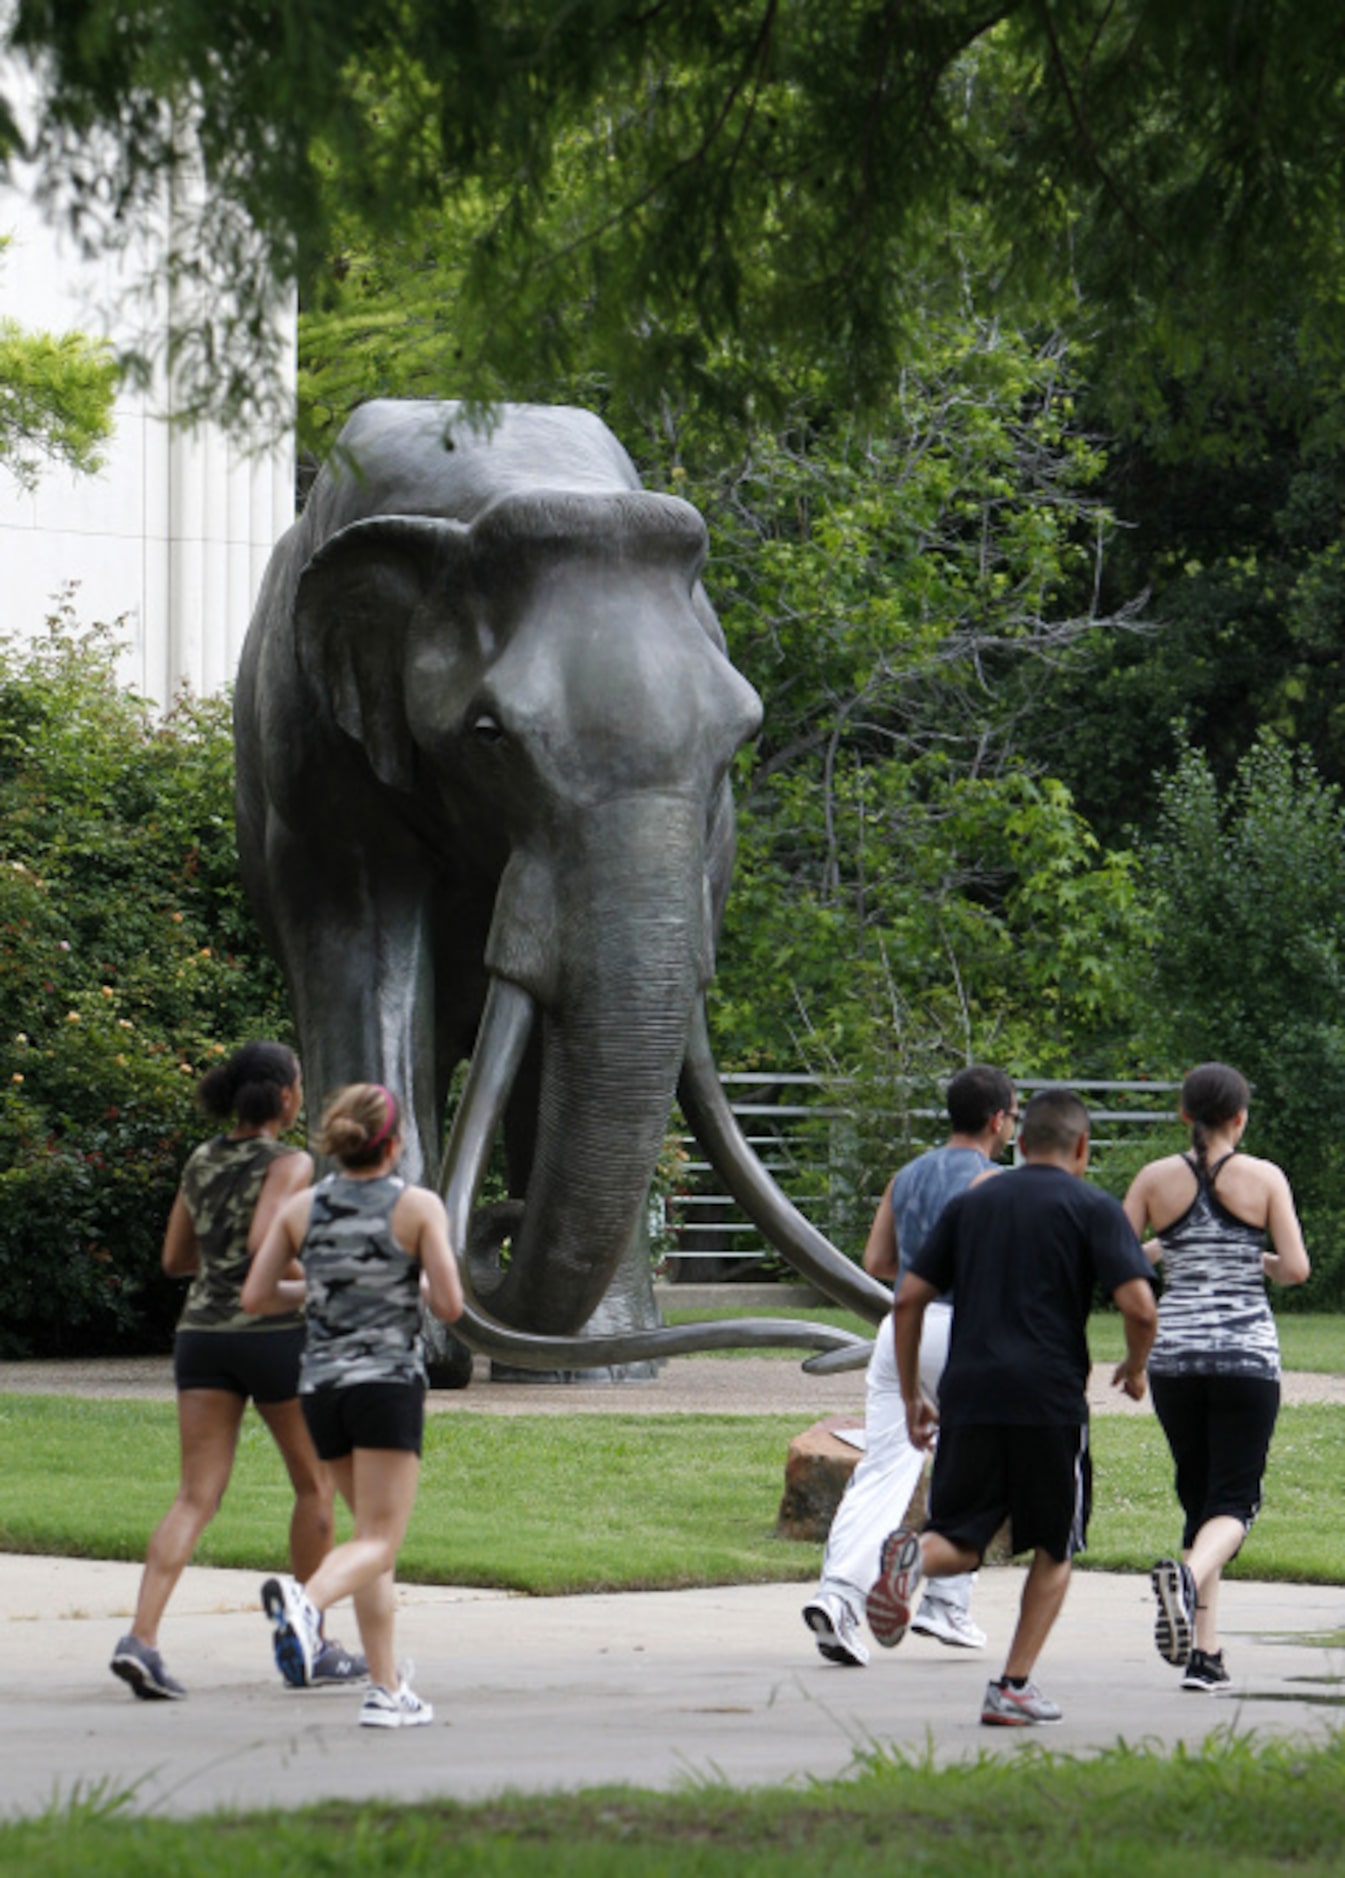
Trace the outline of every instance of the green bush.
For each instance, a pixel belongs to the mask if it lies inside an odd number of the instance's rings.
[[[115,682],[115,639],[107,627],[80,630],[66,601],[31,649],[0,641],[0,1352],[8,1356],[127,1352],[162,1346],[180,1303],[181,1287],[160,1275],[158,1250],[182,1161],[206,1129],[193,1102],[202,1069],[249,1035],[287,1035],[289,1017],[279,975],[263,952],[238,882],[232,806],[232,746],[227,703],[182,698],[163,720]]]

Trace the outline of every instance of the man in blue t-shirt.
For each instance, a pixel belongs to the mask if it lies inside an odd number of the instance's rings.
[[[1002,1523],[1011,1522],[1013,1551],[1033,1554],[1003,1675],[986,1687],[982,1723],[1013,1726],[1060,1721],[1062,1712],[1031,1682],[1032,1671],[1066,1596],[1073,1555],[1084,1547],[1091,1502],[1086,1321],[1099,1287],[1122,1314],[1127,1352],[1113,1379],[1135,1401],[1146,1392],[1145,1366],[1157,1323],[1150,1266],[1118,1201],[1084,1182],[1089,1146],[1088,1111],[1071,1091],[1055,1088],[1035,1094],[1025,1110],[1019,1142],[1023,1165],[958,1197],[946,1207],[901,1283],[894,1306],[896,1356],[911,1442],[922,1450],[938,1440],[924,1532],[894,1531],[883,1545],[880,1571],[866,1601],[870,1627],[880,1642],[895,1646],[911,1623],[913,1599],[923,1580],[974,1570]],[[937,1407],[920,1385],[919,1354],[923,1317],[950,1287],[958,1300]]]
[[[928,1457],[909,1441],[890,1322],[882,1325],[868,1367],[864,1452],[833,1519],[817,1592],[802,1612],[823,1658],[844,1666],[864,1666],[869,1656],[859,1628],[866,1590],[876,1573],[883,1540],[908,1507]],[[944,1095],[952,1129],[946,1145],[924,1152],[897,1172],[880,1201],[863,1256],[869,1274],[891,1283],[905,1272],[948,1202],[989,1171],[1012,1138],[1017,1115],[1014,1085],[1001,1070],[977,1064],[955,1074]],[[969,1617],[973,1575],[941,1581],[923,1600],[911,1627],[945,1644],[965,1648],[984,1648],[985,1634]],[[924,1386],[936,1397],[947,1352],[953,1301],[945,1296],[927,1313],[919,1363]]]

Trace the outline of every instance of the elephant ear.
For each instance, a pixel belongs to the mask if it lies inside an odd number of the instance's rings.
[[[296,654],[300,668],[325,696],[334,719],[343,732],[363,746],[376,776],[388,786],[409,792],[414,786],[415,753],[405,707],[405,673],[409,622],[435,586],[445,578],[467,532],[461,524],[434,517],[388,516],[354,522],[336,534],[307,563],[298,582],[294,611]]]

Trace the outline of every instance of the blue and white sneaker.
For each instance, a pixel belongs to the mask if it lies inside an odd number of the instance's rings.
[[[296,1580],[286,1576],[266,1580],[261,1587],[261,1603],[274,1628],[273,1645],[276,1663],[282,1675],[292,1687],[312,1686],[314,1666],[322,1647],[321,1616]]]

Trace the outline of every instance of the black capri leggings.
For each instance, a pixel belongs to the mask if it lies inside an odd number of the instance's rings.
[[[1175,1488],[1184,1513],[1183,1548],[1189,1547],[1203,1523],[1215,1516],[1232,1516],[1249,1529],[1260,1509],[1262,1480],[1280,1401],[1279,1380],[1233,1375],[1185,1375],[1172,1377],[1150,1374],[1153,1404],[1175,1462]]]

